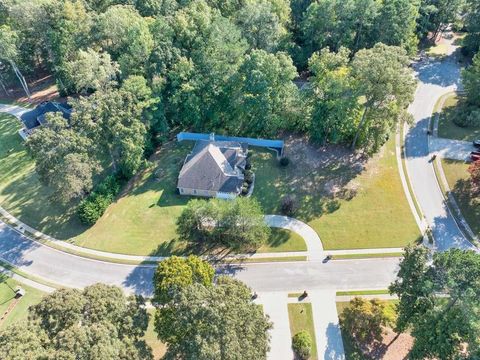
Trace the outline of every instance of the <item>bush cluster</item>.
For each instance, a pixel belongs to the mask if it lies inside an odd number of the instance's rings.
[[[453,117],[453,121],[457,126],[462,127],[475,127],[480,126],[480,110],[475,107],[471,106],[460,106],[456,112],[455,112]]]
[[[292,340],[292,347],[299,359],[304,360],[308,359],[310,357],[312,350],[313,342],[310,335],[307,331],[303,330],[296,334],[295,334]]]
[[[78,216],[81,222],[86,225],[94,225],[96,222],[103,214],[108,207],[114,200],[116,195],[119,193],[121,186],[120,180],[114,176],[107,176],[102,182],[98,184],[95,190],[81,202],[77,211]]]

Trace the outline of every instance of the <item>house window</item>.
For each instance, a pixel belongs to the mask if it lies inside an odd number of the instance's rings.
[[[193,194],[197,194],[197,191],[195,190],[193,190]]]
[[[184,193],[184,189],[182,188],[180,188],[180,193],[184,194],[182,193]]]

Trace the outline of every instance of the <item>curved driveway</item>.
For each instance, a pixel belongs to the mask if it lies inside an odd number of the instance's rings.
[[[439,250],[445,250],[452,247],[467,249],[474,249],[473,245],[466,239],[449,211],[442,193],[439,187],[431,161],[427,132],[431,115],[438,100],[442,96],[457,89],[460,85],[460,68],[455,59],[454,54],[442,60],[430,59],[415,64],[415,68],[419,82],[415,95],[415,98],[409,109],[414,118],[414,124],[406,135],[406,163],[412,187],[427,222],[432,229],[435,240],[435,247]]]

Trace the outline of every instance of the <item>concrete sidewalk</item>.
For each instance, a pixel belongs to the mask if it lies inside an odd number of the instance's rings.
[[[336,306],[336,294],[334,290],[314,290],[309,292],[309,297],[312,304],[312,309],[317,347],[318,359],[321,360],[345,360],[345,355]]]
[[[287,293],[283,292],[270,292],[268,293],[259,293],[256,303],[263,305],[264,311],[270,318],[273,324],[273,328],[270,332],[271,338],[270,344],[271,348],[267,358],[273,360],[294,360],[294,354],[292,348],[292,336],[290,331],[289,318],[288,316]]]

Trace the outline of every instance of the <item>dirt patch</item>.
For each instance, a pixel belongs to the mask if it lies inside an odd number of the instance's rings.
[[[46,101],[56,100],[61,101],[66,99],[61,99],[54,79],[52,75],[47,75],[35,80],[28,83],[31,94],[32,95],[30,99],[27,98],[23,90],[20,86],[8,89],[8,97],[2,92],[0,99],[11,101],[16,101],[21,103],[36,104]]]
[[[375,349],[370,353],[371,359],[377,360],[398,360],[407,359],[409,353],[412,348],[413,344],[413,337],[409,334],[403,333],[397,336],[397,334],[390,329],[386,329],[383,338],[382,343]]]
[[[335,145],[320,146],[309,143],[305,137],[292,136],[288,136],[285,141],[285,155],[289,157],[294,168],[293,174],[300,174],[303,176],[295,176],[292,180],[291,184],[293,189],[300,189],[308,193],[314,191],[319,192],[331,198],[338,197],[344,197],[346,193],[350,194],[358,190],[358,184],[350,181],[364,170],[367,158],[362,153],[354,152],[345,146]]]

